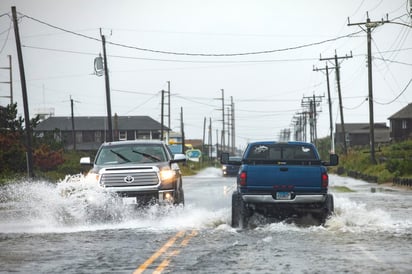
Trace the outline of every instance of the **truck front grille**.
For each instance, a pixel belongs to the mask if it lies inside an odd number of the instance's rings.
[[[151,169],[147,170],[129,170],[129,172],[125,171],[126,170],[104,172],[101,174],[100,185],[107,187],[117,187],[140,186],[148,186],[157,185],[159,182],[159,178],[156,171]]]

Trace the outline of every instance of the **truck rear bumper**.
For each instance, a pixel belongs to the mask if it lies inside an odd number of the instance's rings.
[[[265,194],[251,195],[245,194],[247,195],[242,195],[243,200],[247,203],[275,203],[273,204],[282,203],[320,203],[325,201],[326,197],[327,196],[323,194],[301,195],[296,195],[293,199],[287,200],[277,200],[270,194]]]

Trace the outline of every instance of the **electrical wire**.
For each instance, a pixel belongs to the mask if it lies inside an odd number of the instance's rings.
[[[147,99],[147,100],[133,108],[128,111],[125,112],[125,114],[128,114],[133,111],[139,108],[147,103],[156,97],[160,94],[160,90],[159,92],[155,94],[151,97]]]
[[[9,37],[12,26],[12,22],[10,19],[10,22],[8,30],[6,30],[0,34],[1,35],[6,32],[7,32],[6,39],[5,37],[4,42],[1,48],[0,49],[0,55],[3,52],[7,44]]]
[[[412,66],[412,63],[408,63],[397,61],[384,58],[380,57],[374,57],[376,56],[372,57],[376,60],[381,60],[385,62],[394,63],[403,65]]]
[[[354,107],[347,107],[343,106],[344,109],[350,110],[354,110],[360,108],[367,100],[368,102],[368,98],[365,98],[360,104]]]
[[[381,0],[380,2],[371,9],[370,8],[369,12],[373,11],[379,7],[383,2],[385,0]]]
[[[123,44],[108,41],[105,43],[115,46],[147,52],[172,55],[187,56],[215,57],[231,57],[238,56],[257,55],[274,53],[300,49],[319,45],[339,40],[345,38],[349,38],[358,34],[363,31],[356,31],[348,34],[325,40],[286,48],[266,50],[260,51],[244,52],[236,53],[200,53],[178,52],[159,50],[134,46]],[[101,39],[89,36],[69,30],[59,27],[43,21],[24,14],[18,13],[22,15],[22,18],[27,18],[34,21],[59,30],[65,32],[84,38],[96,41],[101,42]]]
[[[388,102],[382,103],[383,102],[379,102],[375,100],[373,101],[376,103],[382,105],[388,105],[394,102],[406,91],[408,87],[411,83],[412,82],[412,78],[411,78],[403,90],[392,100]]]
[[[133,56],[111,55],[107,55],[108,57],[113,58],[134,59],[139,60],[156,61],[165,62],[188,63],[199,63],[222,64],[232,64],[255,63],[264,63],[287,62],[294,62],[315,61],[319,58],[308,58],[286,59],[278,59],[256,60],[221,60],[217,61],[209,60],[186,60],[170,59],[148,58],[137,57]],[[96,53],[60,49],[40,47],[27,45],[22,45],[22,47],[32,49],[66,53],[87,55],[96,56]]]

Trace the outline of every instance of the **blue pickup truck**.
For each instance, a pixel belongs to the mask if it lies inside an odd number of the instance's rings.
[[[328,187],[329,181],[326,166],[338,165],[338,158],[337,154],[331,154],[328,162],[322,161],[317,150],[313,144],[304,142],[271,142],[265,141],[250,143],[247,147],[240,161],[230,162],[232,164],[238,164],[240,168],[237,178],[237,187],[232,196],[232,227],[247,228],[250,217],[255,213],[281,220],[291,217],[303,217],[309,215],[320,224],[324,224],[326,220],[334,211],[333,195],[328,193]],[[221,163],[229,163],[228,154],[222,152]]]

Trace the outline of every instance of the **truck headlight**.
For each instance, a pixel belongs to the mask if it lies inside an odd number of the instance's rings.
[[[175,178],[175,171],[173,170],[168,169],[164,169],[160,171],[160,177],[162,181],[166,181],[171,180]]]
[[[96,172],[92,170],[88,172],[85,178],[87,182],[96,183],[99,181],[99,175],[100,177],[99,173]]]

